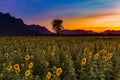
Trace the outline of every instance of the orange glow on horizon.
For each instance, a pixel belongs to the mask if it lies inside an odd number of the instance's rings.
[[[108,13],[106,14],[95,14],[84,16],[76,16],[72,17],[74,16],[65,18],[63,19],[65,20],[63,25],[64,25],[66,29],[74,30],[75,29],[91,30],[92,30],[96,32],[102,32],[106,30],[120,30],[120,14],[118,13]]]
[[[65,29],[73,30],[77,29],[82,30],[92,30],[96,32],[102,32],[106,30],[120,30],[120,13],[102,13],[104,14],[100,13],[102,14],[93,14],[82,16],[77,15],[71,16],[65,16],[64,18],[60,18],[63,20],[63,25]],[[48,29],[51,31],[52,31],[52,27],[51,23],[53,19],[50,19],[46,20],[38,21],[41,23],[38,23],[42,26],[41,24],[42,24]]]

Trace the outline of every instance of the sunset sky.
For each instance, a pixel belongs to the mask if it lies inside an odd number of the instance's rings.
[[[71,29],[71,30],[75,29],[79,29],[92,30],[97,32],[101,32],[105,30],[120,30],[120,0],[0,0],[0,12],[4,12],[4,13],[8,12],[13,16],[17,17],[18,18],[22,18],[26,24],[38,24],[42,26],[46,26],[50,31],[52,29],[51,25],[51,21],[56,18],[62,19],[63,21],[63,25],[65,28],[66,29]]]

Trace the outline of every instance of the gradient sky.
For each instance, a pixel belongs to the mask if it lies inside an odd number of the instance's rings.
[[[42,26],[46,26],[50,31],[52,29],[51,25],[51,21],[56,18],[59,18],[63,20],[63,25],[65,28],[66,29],[79,29],[92,30],[98,32],[102,32],[102,31],[110,29],[111,30],[120,30],[120,0],[0,0],[0,12],[4,12],[4,13],[8,12],[13,16],[17,17],[18,18],[22,18],[26,24],[38,24]]]

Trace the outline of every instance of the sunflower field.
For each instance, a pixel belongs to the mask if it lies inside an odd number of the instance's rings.
[[[35,36],[31,37],[0,37],[0,80],[120,80],[120,37],[115,36],[117,37],[102,36],[81,37],[63,37],[57,36],[59,37],[47,36]]]

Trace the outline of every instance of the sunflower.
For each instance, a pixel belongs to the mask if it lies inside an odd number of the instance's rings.
[[[110,59],[114,56],[113,55],[112,53],[108,53],[107,58]]]
[[[6,53],[5,52],[4,57],[8,58],[6,57],[9,57],[9,55],[10,54]]]
[[[56,70],[58,68],[55,66],[53,66],[53,69]]]
[[[56,71],[56,76],[57,74],[59,77],[62,72],[62,68],[57,68]]]
[[[60,65],[64,66],[64,62]]]
[[[45,50],[43,50],[42,53],[44,56],[46,54]]]
[[[48,72],[46,78],[49,80],[51,77],[51,72]]]
[[[0,77],[3,77],[5,75],[2,73],[0,73]]]
[[[101,50],[101,53],[104,54],[107,52],[105,50]]]
[[[19,64],[15,64],[14,67],[15,70],[18,70],[19,68]]]
[[[99,49],[99,46],[96,46],[96,49]]]
[[[23,63],[21,65],[23,68],[25,64]]]
[[[32,60],[34,57],[34,55],[29,56],[31,57]]]
[[[48,50],[52,49],[51,48],[51,46],[48,46]]]
[[[16,73],[20,73],[20,69],[16,69],[15,71]]]
[[[30,76],[31,71],[30,70],[26,70],[25,73],[26,78],[27,77]]]
[[[86,65],[86,58],[83,58],[81,62],[83,66],[85,63]]]
[[[99,55],[97,52],[94,56],[94,59],[98,59]]]
[[[12,51],[15,53],[17,53],[17,50]]]
[[[66,60],[69,56],[68,54],[64,55],[66,56]]]
[[[2,66],[5,67],[6,65],[6,63],[3,63]]]
[[[49,64],[48,60],[46,63],[47,67]]]
[[[12,70],[12,66],[10,65],[8,66],[7,67],[8,72],[9,71]]]
[[[103,61],[107,61],[107,57],[105,56],[103,57],[102,58]]]
[[[51,56],[55,56],[55,52],[53,52],[52,51]]]
[[[89,58],[92,58],[92,52],[89,53]]]
[[[29,54],[28,56],[27,54],[25,57],[25,60],[29,60],[30,58]]]
[[[33,62],[30,62],[28,66],[28,68],[32,68],[33,66]]]

